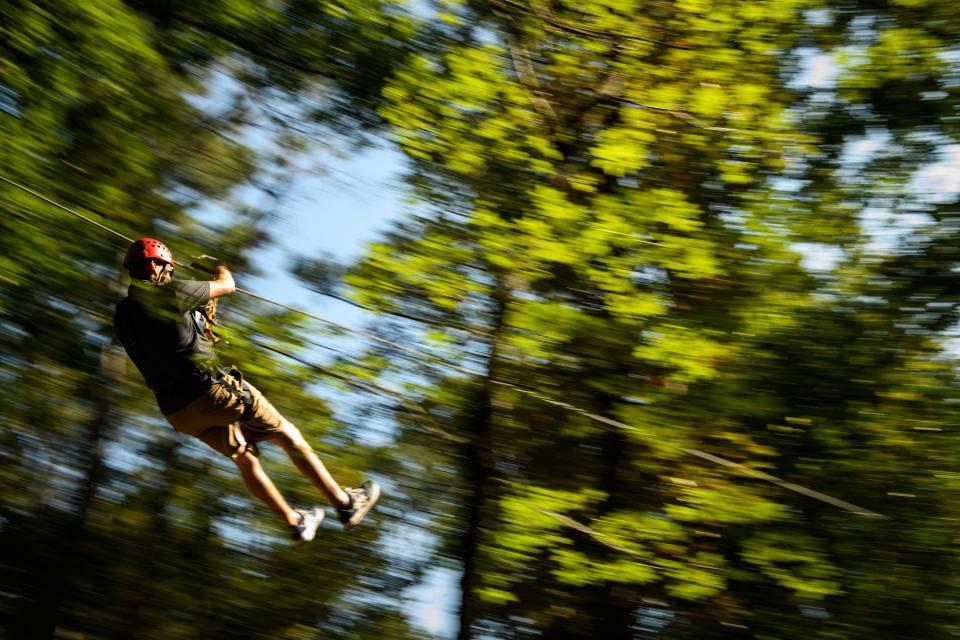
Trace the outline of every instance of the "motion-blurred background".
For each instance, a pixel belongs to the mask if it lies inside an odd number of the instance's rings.
[[[388,0],[0,0],[0,637],[18,639],[578,639],[935,640],[960,634],[960,388],[954,343],[960,288],[960,18],[949,0],[442,0],[435,2]],[[172,432],[111,334],[113,306],[125,293],[124,237],[163,239],[181,261],[209,253],[229,263],[239,282],[298,310],[239,294],[221,304],[222,360],[236,363],[315,444],[338,477],[350,484],[369,474],[385,485],[386,497],[364,526],[348,534],[331,525],[309,547],[293,547],[270,513],[249,500],[231,464]],[[267,448],[264,462],[298,506],[320,500],[282,457]],[[849,503],[849,510],[759,479],[752,468]],[[692,451],[741,464],[727,467]]]

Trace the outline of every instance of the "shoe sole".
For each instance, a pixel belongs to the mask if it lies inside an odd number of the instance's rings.
[[[367,490],[369,498],[366,504],[363,508],[357,510],[355,514],[348,520],[344,524],[344,529],[347,530],[351,529],[361,522],[367,513],[375,506],[381,495],[381,490],[378,484],[370,481],[366,481],[361,486]]]

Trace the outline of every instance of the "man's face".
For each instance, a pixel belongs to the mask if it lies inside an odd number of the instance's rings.
[[[147,274],[149,281],[155,284],[167,284],[172,278],[172,267],[165,269],[168,264],[164,261],[151,258],[147,260]]]

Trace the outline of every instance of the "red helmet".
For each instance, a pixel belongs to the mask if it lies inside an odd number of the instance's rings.
[[[123,263],[124,268],[128,268],[135,263],[147,259],[156,259],[161,260],[175,267],[174,259],[171,252],[163,243],[155,239],[149,238],[141,238],[133,243],[126,252]]]

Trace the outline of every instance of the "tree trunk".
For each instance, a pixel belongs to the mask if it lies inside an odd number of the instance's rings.
[[[594,615],[595,625],[593,637],[608,640],[629,640],[633,638],[633,614],[635,606],[631,595],[635,589],[626,585],[607,582],[601,587]],[[602,441],[602,452],[606,465],[601,489],[608,495],[600,509],[602,515],[622,507],[622,488],[621,467],[626,456],[627,439],[621,430],[612,428],[604,434]],[[616,554],[621,552],[608,549],[603,553]]]
[[[469,425],[470,440],[464,447],[464,468],[467,490],[466,502],[467,526],[462,545],[463,573],[460,583],[461,599],[460,597],[458,640],[470,640],[473,628],[479,615],[479,605],[475,593],[479,578],[477,565],[478,555],[482,535],[483,513],[495,464],[491,442],[495,380],[497,376],[497,362],[506,304],[505,286],[500,286],[494,303],[490,350],[486,373],[477,397],[476,409]]]
[[[106,471],[104,463],[103,442],[111,423],[113,396],[110,384],[92,374],[90,380],[95,412],[86,430],[86,439],[82,446],[86,461],[83,467],[86,471],[82,484],[74,495],[71,505],[69,522],[61,531],[57,538],[60,543],[58,553],[60,560],[57,564],[59,571],[50,580],[51,587],[49,605],[49,615],[40,618],[38,622],[45,627],[40,637],[54,638],[58,627],[69,628],[70,580],[82,573],[82,565],[85,559],[79,551],[84,547],[86,536],[86,526],[90,510]]]

